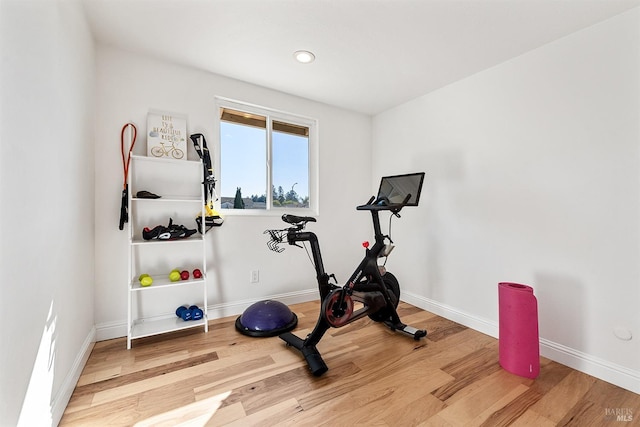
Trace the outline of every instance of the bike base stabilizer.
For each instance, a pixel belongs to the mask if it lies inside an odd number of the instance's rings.
[[[319,352],[315,346],[304,346],[305,341],[290,332],[288,332],[278,336],[290,346],[294,347],[301,352],[311,372],[315,376],[320,376],[325,373],[328,369]]]
[[[427,336],[427,330],[420,330],[408,325],[401,323],[395,323],[391,321],[386,321],[383,323],[393,331],[401,332],[409,336],[413,337],[413,339],[417,341],[422,338]]]

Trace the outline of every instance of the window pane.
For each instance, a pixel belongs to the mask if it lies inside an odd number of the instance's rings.
[[[220,193],[221,205],[222,209],[266,209],[266,129],[221,121],[220,126],[221,164],[220,179],[221,189]],[[241,195],[242,203],[238,200],[238,191]]]
[[[278,122],[274,122],[274,130],[272,134],[272,158],[273,208],[281,207],[290,208],[296,207],[309,208],[309,141],[308,136],[302,136],[293,133],[276,131]]]

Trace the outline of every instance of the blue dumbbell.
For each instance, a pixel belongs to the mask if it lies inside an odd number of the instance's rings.
[[[186,321],[193,320],[199,320],[203,318],[203,310],[196,306],[197,305],[193,305],[189,307],[185,306],[181,306],[177,308],[176,312],[176,316]]]
[[[199,320],[203,318],[203,310],[198,307],[199,306],[193,305],[188,308],[191,312],[191,320]]]
[[[192,311],[186,306],[182,306],[178,307],[175,313],[177,317],[178,317],[185,321],[188,321],[192,319]]]

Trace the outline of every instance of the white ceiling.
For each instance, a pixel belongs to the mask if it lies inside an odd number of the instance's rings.
[[[468,76],[639,5],[640,0],[83,0],[91,28],[97,41],[131,51],[208,71],[317,101],[368,114],[375,114]],[[318,59],[310,64],[299,64],[292,57],[293,52],[302,49],[313,51]]]

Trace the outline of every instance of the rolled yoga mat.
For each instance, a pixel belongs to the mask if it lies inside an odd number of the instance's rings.
[[[528,378],[536,378],[539,374],[540,366],[537,300],[533,293],[533,287],[516,283],[502,282],[498,284],[499,298],[499,363],[505,370],[516,375]]]

